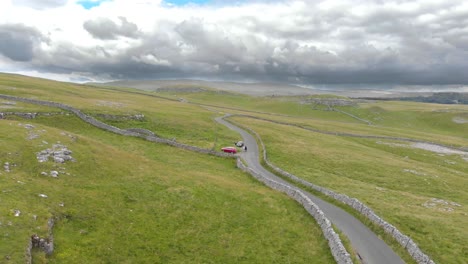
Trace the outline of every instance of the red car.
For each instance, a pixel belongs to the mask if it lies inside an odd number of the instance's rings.
[[[230,153],[235,153],[233,154],[237,153],[237,149],[234,147],[225,147],[221,149],[223,152]]]

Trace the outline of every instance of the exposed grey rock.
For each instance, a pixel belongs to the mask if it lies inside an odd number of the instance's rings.
[[[37,196],[44,198],[48,198],[48,196],[44,194],[40,194]]]
[[[29,134],[28,132],[27,140],[32,140],[40,137],[41,136],[35,133],[31,132]]]
[[[454,208],[457,207],[461,207],[461,205],[457,203],[449,201],[446,201],[442,199],[435,198],[432,198],[421,205],[427,208],[432,208],[436,209],[440,211],[450,212],[454,211]]]
[[[10,172],[10,163],[9,162],[5,162],[4,165],[4,169],[6,172]]]
[[[468,119],[467,119],[463,117],[460,117],[456,116],[458,117],[453,117],[452,121],[458,124],[463,124],[468,123]]]
[[[409,169],[403,169],[403,172],[406,172],[421,176],[426,176],[426,174],[424,173],[419,172],[415,170]]]
[[[20,216],[21,212],[20,210],[16,209],[14,211],[14,216],[16,217]]]
[[[330,98],[308,98],[306,99],[301,101],[300,103],[304,104],[323,105],[328,107],[339,106],[355,106],[357,105],[356,101],[350,99]]]
[[[63,145],[59,144],[54,144],[51,148],[38,152],[36,156],[39,162],[47,162],[50,156],[52,158],[54,162],[59,163],[63,163],[66,161],[75,161],[73,157],[71,156],[72,152]]]
[[[61,157],[57,156],[55,156],[53,157],[54,161],[54,162],[59,163],[64,163],[65,161],[65,159]]]
[[[59,173],[60,172],[54,171],[50,171],[50,176],[56,178],[58,177]]]
[[[48,238],[42,238],[37,235],[38,234],[33,234],[31,237],[31,247],[34,248],[38,248],[45,252],[48,255],[52,254],[54,249],[53,240],[53,236],[49,236]]]

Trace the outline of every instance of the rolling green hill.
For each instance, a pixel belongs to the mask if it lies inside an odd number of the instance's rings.
[[[13,263],[24,263],[25,251],[32,234],[47,235],[47,221],[52,217],[57,220],[53,229],[55,250],[49,257],[37,250],[33,251],[33,263],[286,263],[333,263],[333,258],[319,227],[301,206],[282,194],[272,191],[235,167],[235,160],[197,153],[137,138],[121,136],[92,126],[70,113],[61,109],[0,99],[0,113],[7,113],[0,121],[0,161],[3,167],[0,178],[0,259]],[[212,120],[226,113],[238,114],[232,120],[259,133],[266,145],[270,160],[279,167],[311,182],[359,199],[376,211],[379,215],[415,240],[421,248],[438,263],[466,263],[467,256],[468,155],[439,153],[415,147],[415,141],[432,142],[466,152],[468,145],[468,106],[386,101],[356,101],[343,103],[347,98],[332,96],[282,97],[256,97],[207,89],[165,89],[159,92],[142,91],[129,88],[70,84],[9,74],[0,74],[0,94],[57,102],[69,105],[101,121],[122,129],[138,128],[148,130],[163,138],[207,149],[217,150],[239,139],[237,134]],[[66,146],[74,160],[61,163],[38,161],[37,152],[53,149],[55,144],[55,150]],[[23,118],[24,113],[38,113],[34,119]],[[58,171],[58,177],[52,177],[52,171]]]
[[[27,119],[14,115],[8,115],[0,121],[0,162],[9,164],[9,171],[3,170],[0,175],[0,262],[24,263],[26,248],[32,234],[47,236],[47,220],[54,216],[57,221],[53,230],[55,250],[49,257],[37,250],[33,251],[33,263],[259,263],[280,262],[309,263],[311,259],[321,263],[333,263],[333,258],[318,226],[304,209],[286,196],[271,190],[236,168],[235,160],[200,154],[135,138],[129,138],[98,129],[62,110],[0,100],[1,112],[39,113],[35,119]],[[238,136],[212,121],[213,113],[200,107],[142,96],[32,78],[1,74],[0,79],[0,93],[69,104],[91,115],[102,113],[127,116],[144,113],[145,118],[143,123],[118,123],[124,126],[140,125],[152,129],[160,135],[174,137],[179,141],[209,148],[231,144]],[[53,148],[55,144],[67,146],[74,160],[63,163],[39,162],[36,156],[38,152]],[[51,177],[51,171],[58,171],[58,177]]]

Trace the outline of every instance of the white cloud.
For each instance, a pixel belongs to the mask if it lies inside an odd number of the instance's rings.
[[[20,25],[24,28],[35,28],[42,36],[35,41],[24,43],[23,47],[31,47],[31,61],[18,63],[10,50],[0,50],[0,64],[4,68],[16,69],[20,68],[52,73],[94,76],[98,78],[112,78],[116,76],[126,78],[153,77],[182,77],[231,78],[285,81],[298,79],[307,82],[341,82],[384,83],[388,82],[422,84],[434,82],[447,83],[468,83],[466,72],[468,68],[468,4],[455,0],[376,1],[371,0],[277,1],[246,1],[236,4],[173,6],[168,5],[161,1],[141,0],[110,0],[90,9],[85,9],[79,0],[2,0],[0,4],[0,27],[4,38],[15,42],[11,29]],[[139,63],[141,67],[139,71],[134,70]]]

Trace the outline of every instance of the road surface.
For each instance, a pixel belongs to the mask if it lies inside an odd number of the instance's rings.
[[[342,233],[348,237],[354,250],[359,254],[359,257],[364,264],[397,264],[405,262],[383,241],[379,238],[368,228],[353,216],[342,209],[319,198],[306,191],[299,188],[268,171],[259,163],[259,150],[255,138],[244,130],[224,120],[222,116],[215,119],[215,120],[231,129],[240,133],[245,144],[248,148],[248,152],[241,152],[240,154],[247,164],[247,166],[256,172],[266,177],[289,186],[293,188],[301,190],[305,194],[323,211],[326,216]]]

